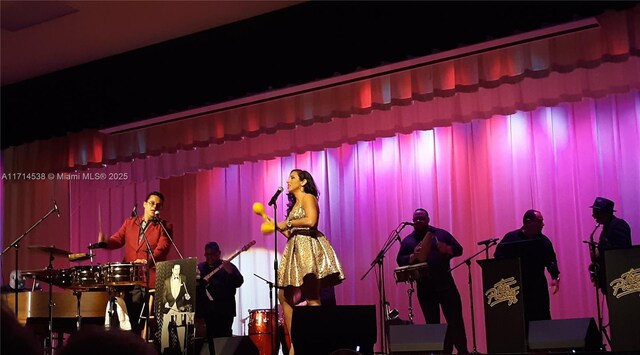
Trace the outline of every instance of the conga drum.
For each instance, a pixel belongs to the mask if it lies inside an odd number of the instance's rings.
[[[259,351],[259,355],[271,355],[276,354],[278,345],[275,344],[273,335],[277,329],[278,325],[275,318],[275,312],[271,309],[257,309],[253,310],[249,310],[249,331],[248,331],[250,339],[254,342]]]

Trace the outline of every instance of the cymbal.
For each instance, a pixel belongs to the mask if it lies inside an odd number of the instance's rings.
[[[72,252],[57,248],[54,246],[34,245],[28,246],[29,249],[34,249],[55,255],[61,255],[68,256]]]

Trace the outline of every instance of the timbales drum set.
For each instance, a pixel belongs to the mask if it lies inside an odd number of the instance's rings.
[[[61,288],[77,291],[82,291],[103,290],[109,287],[134,286],[142,286],[146,285],[147,279],[146,264],[123,262],[114,262],[100,265],[84,265],[61,269],[48,268],[37,270],[26,270],[22,272],[23,276],[28,277],[57,286]],[[29,246],[28,248],[50,253],[54,255],[63,255],[73,262],[78,262],[92,259],[94,255],[82,253],[78,254],[73,254],[65,250],[59,249],[52,246]]]
[[[115,295],[120,292],[132,286],[145,286],[147,282],[147,264],[123,262],[114,262],[103,264],[93,265],[93,254],[80,253],[76,254],[51,246],[34,245],[27,248],[48,253],[50,257],[49,265],[43,269],[22,271],[22,276],[30,278],[65,289],[72,290],[77,299],[77,307],[76,314],[78,331],[81,325],[80,303],[82,292],[93,291],[108,291],[111,296],[111,306],[108,313],[112,319],[115,313]],[[53,269],[52,262],[55,256],[68,258],[71,262],[91,261],[91,265],[82,265],[59,269]]]

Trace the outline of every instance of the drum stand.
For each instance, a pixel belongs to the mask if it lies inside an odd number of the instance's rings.
[[[413,278],[409,278],[409,282],[408,280],[410,286],[408,290],[407,291],[409,300],[408,315],[410,324],[414,324],[413,319],[413,313],[412,296],[415,291],[414,288],[414,282]]]
[[[409,324],[413,324],[413,309],[412,296],[415,291],[414,286],[414,282],[424,277],[426,272],[427,272],[428,266],[426,262],[423,263],[415,264],[397,268],[394,272],[394,275],[396,279],[396,283],[403,282],[409,283],[409,288],[407,291],[409,299],[408,315],[409,317]],[[398,312],[394,310],[396,313]]]
[[[115,288],[116,287],[110,286],[108,287],[109,297],[109,307],[108,311],[109,323],[109,328],[113,327],[116,322],[116,302],[117,292]]]
[[[76,330],[79,331],[81,327],[81,318],[82,320],[81,313],[81,298],[82,292],[79,290],[74,290],[73,293],[76,296],[77,300],[76,319]]]
[[[53,354],[53,347],[52,343],[53,337],[53,308],[55,305],[52,299],[53,275],[53,267],[52,263],[54,259],[53,252],[54,251],[50,251],[49,262],[47,269],[47,279],[49,287],[48,292],[48,299],[49,303],[48,308],[48,334],[44,344],[45,352],[47,354]]]

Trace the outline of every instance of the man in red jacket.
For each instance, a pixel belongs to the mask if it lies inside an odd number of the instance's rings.
[[[135,286],[125,293],[125,302],[131,325],[132,331],[141,334],[140,316],[146,295],[147,284],[150,290],[155,289],[156,279],[156,270],[154,262],[165,261],[170,250],[170,240],[173,236],[173,225],[157,217],[157,213],[163,208],[164,198],[162,193],[155,191],[148,194],[143,204],[144,212],[142,216],[137,215],[126,219],[118,231],[108,238],[100,231],[98,239],[99,242],[106,242],[106,249],[112,249],[125,248],[124,263],[131,263],[132,268],[140,264],[146,264],[148,269],[147,282],[144,286]],[[149,247],[153,257],[148,252]]]

